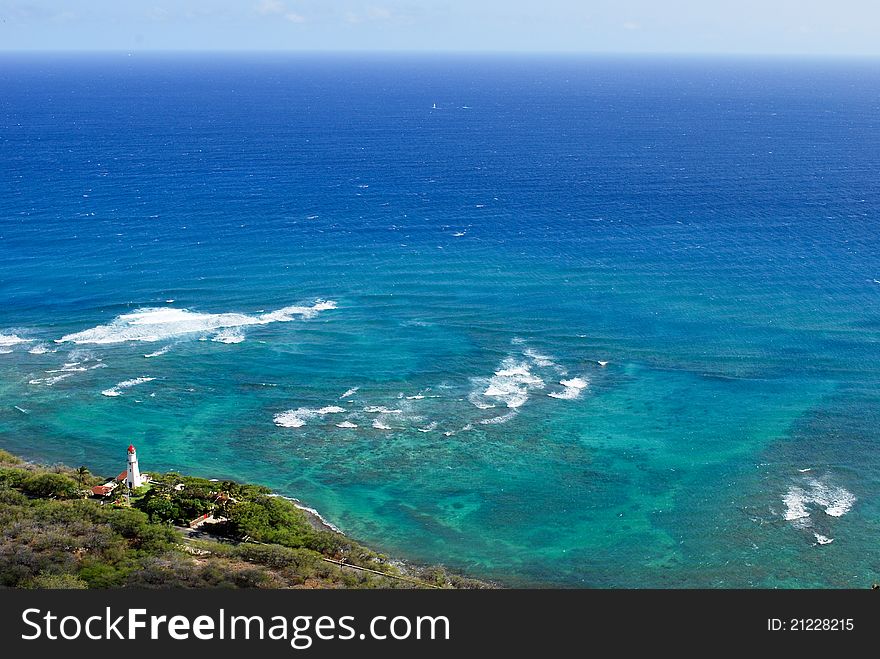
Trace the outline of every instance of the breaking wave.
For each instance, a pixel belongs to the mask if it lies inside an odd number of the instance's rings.
[[[14,334],[8,335],[0,334],[0,347],[9,347],[23,343],[27,343],[31,341],[30,339],[25,339]]]
[[[401,414],[403,410],[397,409],[392,409],[382,406],[367,406],[363,408],[363,411],[367,413],[390,414]]]
[[[514,409],[507,413],[506,414],[479,421],[480,424],[485,425],[492,425],[503,424],[517,416],[517,410]]]
[[[572,400],[578,398],[581,394],[583,390],[589,386],[589,382],[585,379],[578,377],[566,380],[560,380],[559,384],[565,388],[561,391],[548,393],[547,395],[554,398],[566,400]]]
[[[491,378],[477,378],[472,381],[480,390],[471,393],[468,398],[472,404],[481,409],[486,409],[500,403],[511,409],[516,409],[526,403],[532,390],[545,388],[544,381],[539,377],[533,374],[528,363],[524,361],[518,361],[512,357],[507,357],[502,362],[499,368]]]
[[[227,344],[234,344],[243,342],[245,340],[245,336],[243,332],[240,328],[227,328],[219,332],[211,338],[211,341]]]
[[[290,306],[271,312],[255,315],[236,313],[225,313],[217,314],[193,312],[185,309],[163,308],[145,308],[119,316],[109,323],[76,333],[66,335],[55,341],[59,343],[70,342],[78,344],[112,344],[134,341],[155,342],[193,334],[215,334],[214,340],[230,343],[239,341],[235,328],[312,318],[322,311],[338,308],[335,302],[319,300],[311,306]]]
[[[806,527],[811,526],[811,516],[816,509],[820,509],[827,515],[833,517],[841,517],[850,511],[856,500],[855,496],[842,486],[832,484],[827,476],[820,478],[804,478],[802,485],[792,485],[782,498],[785,507],[784,518],[800,527]]]
[[[152,381],[156,378],[148,377],[140,377],[127,380],[121,382],[109,389],[102,391],[102,395],[110,397],[116,397],[122,395],[123,390],[148,382]]]
[[[280,427],[291,428],[299,428],[304,426],[308,420],[317,417],[322,417],[328,414],[344,413],[347,410],[338,406],[326,406],[318,409],[300,408],[280,413],[275,415],[273,420],[276,425]]]
[[[107,365],[99,359],[93,364],[89,366],[83,365],[91,361],[91,357],[72,357],[75,359],[82,359],[82,361],[73,361],[63,364],[61,368],[46,370],[45,373],[48,377],[29,379],[29,385],[35,385],[52,386],[76,374],[100,368],[105,368]]]

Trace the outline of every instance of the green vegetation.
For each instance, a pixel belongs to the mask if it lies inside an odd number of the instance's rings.
[[[159,587],[326,588],[485,587],[482,583],[449,575],[443,569],[403,567],[338,533],[323,528],[292,503],[260,486],[206,480],[171,473],[156,477],[152,483],[123,496],[124,485],[117,489],[116,496],[102,500],[91,498],[90,487],[105,482],[84,468],[34,466],[0,449],[0,587],[57,588]],[[189,522],[206,514],[211,518],[196,531],[188,529]]]

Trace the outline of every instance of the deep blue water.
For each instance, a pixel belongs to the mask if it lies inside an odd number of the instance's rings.
[[[35,459],[89,465],[115,475],[132,440],[145,468],[258,481],[314,506],[346,532],[394,555],[512,584],[577,586],[864,587],[880,571],[880,312],[880,69],[871,62],[422,57],[3,56],[0,66],[0,446]]]

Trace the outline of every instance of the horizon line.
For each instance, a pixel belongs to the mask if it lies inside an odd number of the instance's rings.
[[[505,50],[483,49],[468,50],[390,49],[249,49],[245,48],[215,49],[157,48],[133,49],[103,48],[94,49],[80,48],[41,48],[7,49],[0,47],[0,56],[11,55],[122,55],[126,56],[145,55],[350,55],[367,56],[371,55],[386,56],[496,56],[525,58],[530,57],[563,57],[682,58],[731,59],[771,59],[784,60],[799,59],[822,60],[880,60],[880,53],[818,53],[796,52],[727,52],[705,51],[597,51],[575,50]]]

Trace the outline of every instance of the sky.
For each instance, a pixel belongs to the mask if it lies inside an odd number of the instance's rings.
[[[880,56],[880,0],[0,0],[0,51],[95,50],[142,51],[151,50],[438,51],[556,52],[751,55]]]

